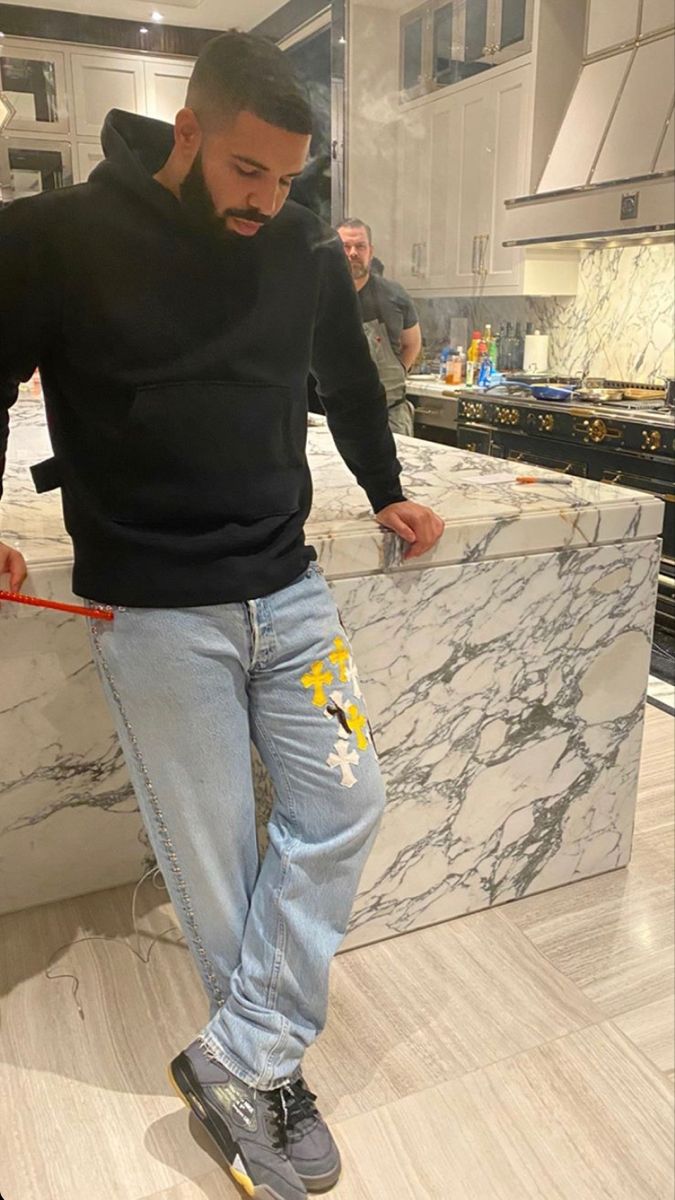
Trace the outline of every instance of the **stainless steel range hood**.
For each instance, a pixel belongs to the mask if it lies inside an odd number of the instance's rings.
[[[675,226],[675,32],[671,30],[652,35],[639,33],[621,46],[587,57],[535,194],[508,200],[508,245],[596,244],[611,241],[648,241],[672,239]],[[611,10],[614,0],[606,0]]]

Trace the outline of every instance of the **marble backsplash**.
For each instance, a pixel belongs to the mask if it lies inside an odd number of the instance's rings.
[[[504,322],[520,322],[524,333],[527,321],[550,336],[550,368],[556,372],[580,374],[640,382],[659,382],[662,376],[675,376],[675,246],[661,244],[592,249],[581,254],[578,295],[571,298],[514,297],[502,298],[436,298],[416,301],[427,350],[432,355],[448,337],[451,317],[467,317],[471,328],[483,328],[488,320],[497,330]]]

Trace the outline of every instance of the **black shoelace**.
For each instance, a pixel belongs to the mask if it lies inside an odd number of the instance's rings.
[[[297,1081],[281,1089],[281,1098],[285,1121],[286,1136],[290,1140],[306,1132],[309,1123],[313,1124],[318,1115],[316,1104],[317,1097],[307,1087],[301,1076]]]
[[[271,1090],[265,1093],[269,1119],[266,1123],[270,1141],[274,1149],[282,1152],[286,1150],[287,1134],[287,1118],[286,1114],[287,1102],[283,1093],[288,1089],[283,1088]]]

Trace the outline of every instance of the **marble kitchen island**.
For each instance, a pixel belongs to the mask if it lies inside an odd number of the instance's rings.
[[[447,521],[446,533],[430,557],[403,565],[398,540],[375,525],[365,498],[341,462],[325,426],[309,429],[316,500],[308,531],[352,639],[387,787],[389,805],[356,902],[347,946],[366,943],[626,865],[630,855],[664,505],[646,494],[577,479],[568,485],[521,486],[489,480],[507,468],[487,458],[430,443],[400,439],[408,495],[437,508]],[[5,604],[0,610],[0,670],[2,682],[0,741],[0,911],[9,911],[134,880],[148,863],[149,853],[124,767],[96,679],[82,618]],[[71,550],[63,527],[58,493],[37,497],[27,467],[50,454],[40,405],[24,398],[13,410],[6,492],[2,505],[2,539],[21,547],[30,565],[27,593],[70,599]]]

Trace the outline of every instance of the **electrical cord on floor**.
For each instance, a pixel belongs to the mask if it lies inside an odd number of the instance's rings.
[[[180,938],[170,944],[175,945],[184,937],[180,928],[175,923],[163,930],[154,937],[145,952],[141,945],[141,932],[138,927],[136,909],[138,896],[140,889],[147,879],[152,878],[153,886],[158,890],[163,890],[164,883],[159,884],[157,879],[162,880],[161,871],[157,865],[152,865],[135,884],[132,900],[132,917],[133,931],[136,941],[136,946],[118,938],[101,935],[87,935],[73,940],[61,946],[51,955],[44,973],[50,981],[68,979],[72,980],[72,996],[81,1019],[86,1020],[84,1010],[78,996],[80,985],[78,976],[70,972],[52,973],[52,963],[58,955],[76,945],[87,942],[103,941],[109,944],[123,946],[132,953],[145,965],[149,964],[153,951],[157,943],[172,933],[180,933]]]

